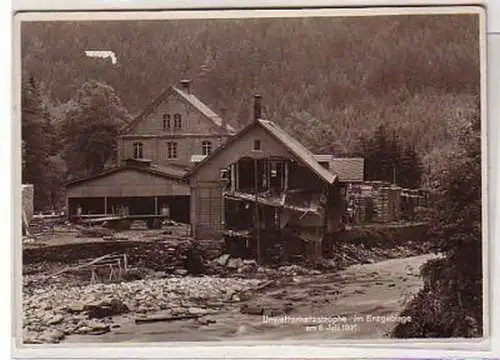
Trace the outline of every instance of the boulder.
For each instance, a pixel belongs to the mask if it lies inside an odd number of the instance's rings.
[[[217,264],[221,266],[226,266],[227,262],[228,263],[230,256],[229,254],[226,254],[222,255],[213,261]]]
[[[107,317],[122,314],[130,311],[126,304],[117,299],[112,299],[106,299],[100,302],[95,303],[85,304],[83,310],[88,313],[89,318],[103,318]]]
[[[265,310],[263,306],[259,304],[243,304],[240,309],[240,312],[244,314],[257,315],[263,315]]]
[[[239,258],[231,258],[227,263],[226,267],[230,269],[237,269],[243,265],[243,263],[241,259]]]
[[[66,307],[66,311],[70,313],[80,313],[84,311],[85,304],[77,302],[71,304]]]
[[[64,316],[63,316],[59,314],[53,316],[47,321],[47,325],[51,326],[54,325],[60,324],[64,319]]]

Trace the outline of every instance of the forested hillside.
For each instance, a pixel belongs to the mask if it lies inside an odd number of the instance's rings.
[[[83,84],[94,81],[107,87],[112,93],[123,119],[137,114],[168,86],[183,78],[192,78],[195,93],[218,113],[225,108],[228,122],[240,128],[250,121],[253,94],[260,93],[263,97],[266,117],[280,123],[314,152],[334,152],[338,154],[357,154],[362,152],[361,138],[371,137],[382,123],[404,141],[404,147],[414,148],[422,160],[427,179],[456,147],[459,131],[474,112],[480,85],[479,58],[479,25],[477,16],[468,15],[438,16],[410,16],[288,19],[78,22],[27,23],[22,26],[22,57],[23,77],[32,76],[39,84],[40,97],[51,115],[53,128],[64,139],[68,133],[78,133],[60,124],[68,121],[68,113],[75,114]],[[87,58],[84,50],[110,50],[115,52],[119,62],[113,65],[109,59]]]

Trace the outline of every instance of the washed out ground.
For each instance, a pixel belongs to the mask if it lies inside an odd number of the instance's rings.
[[[206,262],[210,275],[190,275],[182,268],[169,273],[154,271],[145,272],[139,279],[105,284],[89,284],[89,279],[67,273],[56,277],[47,276],[68,267],[68,264],[32,264],[24,266],[23,326],[25,343],[139,342],[240,340],[373,339],[381,339],[400,321],[412,321],[398,316],[421,286],[420,266],[436,255],[401,250],[389,260],[380,256],[368,263],[360,263],[337,269],[312,270],[296,265],[274,267],[258,266],[253,260],[228,259],[227,255]],[[25,247],[59,245],[76,242],[110,241],[94,238],[76,237],[75,232],[59,229],[25,245]],[[182,225],[158,231],[133,230],[119,234],[118,238],[139,240],[147,242],[162,235],[165,243],[165,234],[174,234],[177,240],[186,236]]]

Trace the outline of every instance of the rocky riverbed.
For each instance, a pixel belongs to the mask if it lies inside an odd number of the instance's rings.
[[[218,278],[214,277],[176,277],[172,276],[164,279],[144,280],[111,284],[101,284],[67,287],[56,285],[33,290],[31,295],[25,295],[23,301],[23,326],[25,343],[57,343],[69,334],[87,334],[98,335],[108,332],[114,326],[112,316],[131,312],[141,314],[166,310],[173,316],[184,316],[190,314],[204,315],[215,311],[225,304],[240,301],[243,293],[261,285],[264,280]]]

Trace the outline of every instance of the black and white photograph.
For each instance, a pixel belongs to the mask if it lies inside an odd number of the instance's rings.
[[[18,337],[23,346],[52,345],[245,341],[258,342],[375,340],[389,342],[420,339],[481,339],[488,336],[485,129],[485,28],[483,9],[476,7],[422,9],[358,10],[220,11],[134,13],[18,14],[18,111],[20,170],[19,253]]]

